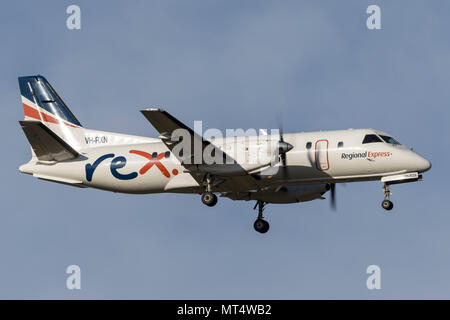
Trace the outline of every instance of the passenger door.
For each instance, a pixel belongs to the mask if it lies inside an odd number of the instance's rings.
[[[329,169],[329,158],[328,153],[329,141],[325,139],[320,139],[322,140],[317,140],[315,144],[315,160],[316,168],[320,171],[325,171]]]

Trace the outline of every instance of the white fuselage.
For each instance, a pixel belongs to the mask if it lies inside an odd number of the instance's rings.
[[[327,131],[289,134],[284,135],[284,140],[294,147],[286,154],[286,167],[278,172],[265,174],[264,163],[249,165],[245,163],[239,163],[245,170],[241,173],[247,175],[252,167],[257,168],[250,173],[260,177],[250,184],[224,184],[214,187],[213,191],[228,192],[244,192],[250,190],[256,190],[269,186],[290,186],[371,180],[378,180],[383,177],[410,172],[422,172],[428,170],[430,166],[429,161],[402,145],[379,142],[362,144],[364,137],[368,134],[385,134],[372,129],[348,129],[350,130]],[[46,180],[125,193],[153,193],[168,192],[201,193],[203,188],[194,177],[169,150],[163,142],[158,139],[139,137],[89,130],[80,128],[77,136],[84,136],[84,146],[78,146],[81,156],[76,159],[62,162],[44,163],[34,158],[28,163],[20,167],[20,171]],[[215,140],[214,144],[225,152],[231,146],[243,144],[245,152],[253,152],[254,145],[243,137],[230,139]],[[263,140],[272,141],[278,140],[278,136],[267,135],[257,144],[257,148],[268,148]],[[150,155],[156,153],[158,159],[150,160],[144,154]],[[168,157],[158,156],[168,152]],[[267,149],[267,153],[270,157],[272,150]],[[240,174],[234,172],[236,180]],[[280,167],[280,162],[274,167]]]

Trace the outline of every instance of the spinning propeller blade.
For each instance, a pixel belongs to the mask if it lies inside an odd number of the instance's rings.
[[[281,160],[282,166],[279,167],[282,171],[282,176],[284,180],[287,179],[287,167],[286,169],[287,164],[286,153],[292,149],[293,147],[292,145],[284,141],[283,129],[282,122],[279,116],[278,117],[279,138],[278,147],[278,152]]]
[[[336,209],[336,184],[334,183],[330,183],[330,206],[333,211],[337,210]]]

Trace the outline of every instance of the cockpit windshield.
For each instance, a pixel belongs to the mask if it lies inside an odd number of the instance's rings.
[[[382,141],[377,135],[373,134],[367,134],[364,138],[362,143],[365,144],[369,143],[373,143],[382,142]]]
[[[399,142],[395,139],[389,136],[384,135],[380,135],[381,138],[387,143],[395,145],[400,145],[400,142]]]

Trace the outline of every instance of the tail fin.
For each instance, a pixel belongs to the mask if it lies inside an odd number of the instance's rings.
[[[25,120],[31,120],[26,118],[28,118],[54,124],[61,124],[73,127],[82,127],[80,123],[53,88],[43,76],[38,75],[34,76],[18,77],[25,117]]]
[[[82,126],[75,116],[49,83],[43,76],[38,75],[34,76],[18,77],[25,120],[30,120],[39,121],[60,138],[69,146],[75,150],[79,148],[81,139],[83,133]],[[34,157],[36,155],[33,151]]]

